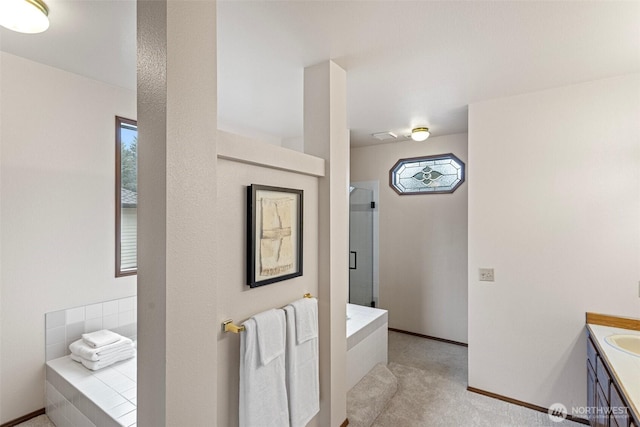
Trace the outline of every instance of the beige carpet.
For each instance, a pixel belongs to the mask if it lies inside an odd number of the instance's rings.
[[[467,348],[390,331],[389,336],[389,369],[398,377],[398,391],[375,422],[372,427],[474,427],[478,426],[495,427],[519,427],[536,426],[555,427],[584,426],[581,424],[569,421],[553,423],[546,414],[467,391]]]
[[[29,420],[23,423],[17,425],[16,427],[55,427],[54,425],[45,414],[40,416],[36,417]]]

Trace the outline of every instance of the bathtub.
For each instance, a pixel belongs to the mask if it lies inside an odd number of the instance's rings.
[[[378,363],[387,364],[388,336],[388,314],[387,310],[351,304],[347,304],[347,324],[346,328],[347,338],[347,389],[351,389],[356,384]]]
[[[137,298],[133,296],[125,298],[103,302],[51,312],[45,314],[45,408],[47,414],[57,427],[100,427],[135,426],[137,410],[136,358],[129,359],[95,371],[90,371],[80,364],[70,359],[68,346],[84,333],[104,329],[109,329],[133,340],[137,341]]]
[[[136,426],[137,409],[136,358],[129,359],[95,371],[90,371],[80,364],[74,361],[69,356],[65,356],[60,358],[51,360],[46,363],[46,413],[57,427],[105,427]]]

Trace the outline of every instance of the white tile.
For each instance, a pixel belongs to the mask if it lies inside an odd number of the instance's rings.
[[[68,414],[68,410],[69,406],[71,406],[69,402],[63,397],[63,398],[60,404],[59,408],[62,414],[62,416],[68,420],[69,420]]]
[[[113,369],[117,371],[126,376],[134,381],[137,381],[138,375],[137,376],[138,367],[136,361],[136,357],[125,361],[112,366]]]
[[[85,318],[85,307],[76,307],[78,308],[67,309],[66,312],[66,323],[67,325],[79,322],[84,322]]]
[[[99,399],[96,403],[99,407],[108,412],[112,409],[127,402],[127,399],[120,395],[116,393],[111,395],[105,395],[99,398]]]
[[[116,300],[114,301],[104,302],[103,305],[103,316],[107,316],[115,314],[119,313],[118,312],[118,301]]]
[[[137,400],[138,394],[138,387],[134,387],[124,391],[122,393],[122,397],[129,400],[129,402],[133,403],[135,406],[135,400]]]
[[[93,375],[74,382],[75,385],[78,390],[88,397],[92,398],[95,396],[99,396],[107,394],[113,394],[113,391],[106,387],[105,384]]]
[[[80,413],[80,415],[78,418],[78,422],[77,427],[95,427],[95,426],[84,414]]]
[[[68,345],[77,340],[81,338],[82,334],[84,333],[85,323],[83,320],[82,322],[78,322],[71,324],[67,324],[66,329],[66,341],[67,345]]]
[[[103,318],[103,328],[106,329],[112,329],[118,327],[118,313],[114,313],[116,314],[105,316]]]
[[[65,343],[65,334],[66,326],[60,326],[46,330],[45,341],[46,345],[50,345],[58,343]]]
[[[51,411],[47,414],[48,416],[55,425],[58,426],[62,427],[69,424],[64,424],[65,420],[61,413],[60,409],[55,406],[54,406]]]
[[[80,420],[82,415],[78,409],[74,406],[71,404],[67,406],[66,417],[72,424],[73,426],[77,426],[80,424]]]
[[[45,317],[46,329],[54,328],[65,325],[66,311],[62,310],[60,311],[46,313]]]
[[[127,297],[129,298],[125,298],[118,300],[119,308],[119,312],[123,312],[132,311],[136,308],[136,297]]]
[[[86,306],[85,308],[85,312],[86,320],[100,318],[103,316],[103,305],[104,304],[100,303],[99,304],[95,304]]]
[[[137,412],[138,411],[134,410],[121,417],[120,417],[116,420],[123,426],[129,427],[135,424],[136,424],[137,418]]]
[[[102,329],[103,329],[103,318],[101,317],[97,317],[99,318],[88,319],[85,321],[84,328],[84,332],[87,333],[98,331]]]
[[[53,404],[56,408],[61,404],[64,399],[64,398],[60,392],[54,387],[52,387],[51,392],[49,397]]]
[[[46,346],[46,352],[45,356],[46,360],[47,361],[53,360],[65,356],[66,352],[66,348],[65,341],[61,343],[54,344],[52,345]]]
[[[113,408],[108,411],[108,414],[114,418],[115,419],[117,419],[137,409],[136,408],[135,406],[129,402],[126,402]]]
[[[131,324],[135,322],[135,319],[133,310],[129,310],[131,311],[120,312],[118,316],[119,316],[118,321],[118,326],[123,326]]]
[[[124,376],[114,381],[109,383],[109,386],[116,391],[121,394],[133,388],[136,388],[136,383],[130,379]]]

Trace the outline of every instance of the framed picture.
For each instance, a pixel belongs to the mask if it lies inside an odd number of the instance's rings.
[[[296,277],[302,275],[303,245],[303,190],[283,188],[252,184],[247,189],[247,284],[253,288]]]

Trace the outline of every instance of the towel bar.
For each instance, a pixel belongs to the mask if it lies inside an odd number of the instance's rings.
[[[245,327],[242,325],[235,325],[231,319],[229,319],[222,322],[222,331],[226,333],[226,332],[239,333],[245,331]],[[303,298],[313,298],[313,296],[309,293],[303,294]]]

